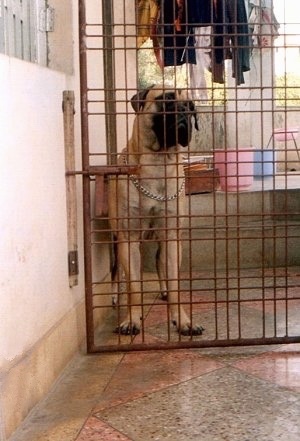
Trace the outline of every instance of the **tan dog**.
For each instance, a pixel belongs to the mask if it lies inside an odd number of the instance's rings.
[[[198,130],[194,103],[187,99],[186,92],[154,86],[135,95],[130,102],[136,112],[132,136],[119,158],[119,164],[139,165],[140,169],[138,176],[124,176],[110,180],[109,188],[109,214],[111,226],[117,240],[117,253],[127,281],[128,297],[128,315],[116,330],[122,334],[139,334],[142,316],[141,265],[140,244],[146,231],[151,230],[160,245],[157,255],[157,264],[161,293],[167,297],[170,305],[171,318],[180,333],[187,335],[202,333],[203,328],[195,324],[191,325],[190,319],[180,304],[179,293],[179,270],[181,259],[181,228],[185,212],[184,189],[184,177],[181,154],[182,148],[189,144],[192,132],[191,118],[195,116],[195,125]]]

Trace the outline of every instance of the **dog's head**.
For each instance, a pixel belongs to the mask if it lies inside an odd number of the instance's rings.
[[[180,145],[185,147],[189,144],[192,134],[192,117],[195,121],[195,127],[198,131],[196,112],[194,103],[188,98],[185,90],[170,89],[159,86],[155,86],[141,91],[130,100],[135,111],[143,120],[142,126],[148,133],[149,138],[153,134],[157,142],[152,145],[155,150],[166,149]]]

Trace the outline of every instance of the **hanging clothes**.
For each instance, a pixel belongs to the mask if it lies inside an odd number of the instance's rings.
[[[243,74],[250,70],[250,37],[247,13],[244,0],[226,0],[226,8],[228,16],[228,34],[230,41],[230,50],[232,61],[232,75],[236,80],[236,84],[239,85],[245,83]]]
[[[249,29],[250,27],[252,46],[257,47],[263,48],[272,47],[273,43],[273,40],[279,36],[279,30],[280,26],[275,16],[272,5],[269,1],[261,0],[249,0]]]
[[[196,41],[194,37],[194,27],[209,26],[212,21],[212,0],[161,0],[161,23],[163,39],[162,45],[164,56],[164,66],[177,66],[186,63],[197,64],[195,49],[195,45]]]
[[[250,38],[247,13],[244,0],[216,0],[214,12],[214,37],[212,53],[212,74],[214,82],[224,83],[224,63],[226,59],[232,59],[232,75],[236,80],[236,84],[239,85],[245,82],[243,73],[250,70]]]
[[[207,84],[205,75],[206,71],[209,71],[211,64],[211,23],[213,22],[212,7],[213,4],[211,0],[204,0],[200,1],[190,0],[186,0],[186,12],[188,25],[192,28],[192,33],[194,37],[194,44],[196,64],[189,64],[188,77],[188,84],[193,100],[196,100],[204,102],[208,101],[208,95]]]
[[[212,15],[214,0],[186,0],[187,16],[187,23],[191,26],[197,26],[195,27],[204,26],[210,26],[213,20],[213,13]]]
[[[154,53],[158,64],[163,70],[163,63],[161,55],[161,50],[157,28],[159,18],[160,14],[160,0],[138,0],[138,32],[137,44],[139,49],[144,42],[151,38],[153,45]]]
[[[194,47],[194,40],[191,28],[186,24],[187,20],[185,7],[185,3],[180,0],[163,0],[162,2],[160,19],[162,39],[162,45],[164,66],[178,66],[187,63],[196,63],[196,59]]]
[[[138,18],[137,16],[138,22],[138,40],[137,38],[138,47],[142,46],[143,43],[151,37],[151,27],[157,23],[158,16],[159,12],[159,6],[157,0],[139,0],[138,3]]]
[[[208,72],[210,68],[211,64],[211,26],[205,26],[201,27],[194,27],[195,48],[196,60],[196,64],[189,64],[189,71],[188,86],[191,91],[192,99],[197,100],[204,102],[208,100],[207,84],[205,74],[206,70]]]
[[[244,84],[244,72],[250,71],[250,43],[248,21],[245,4],[245,0],[161,0],[159,21],[162,57],[163,61],[160,66],[177,66],[187,63],[197,65],[196,51],[199,46],[199,38],[194,36],[199,34],[199,28],[212,25],[211,52],[211,67],[213,82],[224,83],[225,59],[232,59],[232,73],[237,85]],[[195,69],[190,68],[191,73]]]

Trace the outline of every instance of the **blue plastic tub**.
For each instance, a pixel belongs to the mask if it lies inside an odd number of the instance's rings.
[[[260,177],[273,176],[275,172],[276,156],[276,152],[272,149],[262,150],[264,149],[259,149],[254,151],[254,177]]]

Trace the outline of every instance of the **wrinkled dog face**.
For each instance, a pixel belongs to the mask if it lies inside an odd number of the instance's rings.
[[[156,98],[157,107],[157,111],[153,118],[153,128],[161,148],[168,148],[179,144],[184,147],[188,145],[191,139],[192,129],[191,116],[195,114],[195,108],[193,102],[188,100],[186,101],[177,100],[175,92],[166,92]]]
[[[185,147],[190,143],[192,132],[192,118],[195,118],[195,128],[198,130],[195,107],[193,102],[187,98],[183,92],[166,89],[162,90],[154,87],[143,91],[133,97],[131,101],[132,105],[136,112],[142,112],[150,117],[149,122],[159,145],[159,149],[167,149],[179,145]]]

